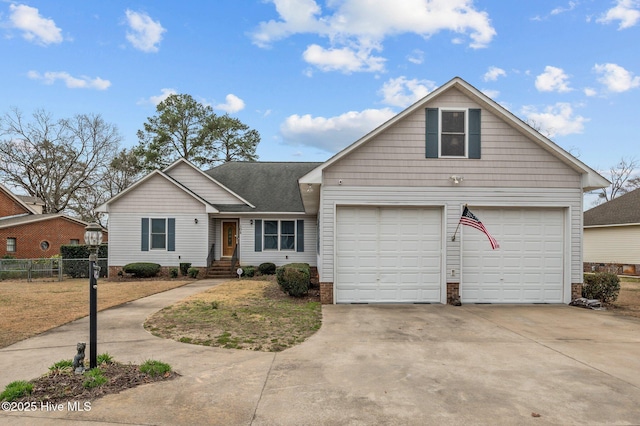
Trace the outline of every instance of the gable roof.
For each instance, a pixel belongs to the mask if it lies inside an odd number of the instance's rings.
[[[183,158],[180,158],[164,169],[163,172],[168,175],[170,175],[170,171],[180,165],[184,165],[189,167],[190,169],[206,178],[225,191],[234,197],[240,202],[246,204],[251,208],[255,208],[252,204],[236,193],[228,188],[224,185],[197,167],[187,160]]]
[[[459,77],[455,77],[426,96],[338,153],[309,173],[299,179],[300,185],[307,184],[321,184],[323,170],[351,153],[406,117],[423,108],[431,101],[450,89],[455,88],[483,107],[502,118],[508,123],[530,138],[534,142],[574,170],[582,175],[582,188],[584,192],[609,186],[610,182],[595,171],[570,154],[552,141],[544,136],[506,109],[477,89]]]
[[[150,173],[110,199],[96,209],[97,212],[109,212],[109,205],[121,198],[136,188],[142,185],[155,176],[159,176],[205,205],[205,208],[208,213],[218,213],[219,211],[211,204],[176,180],[169,176],[159,170],[155,170]]]
[[[640,224],[640,188],[634,190],[584,212],[584,227],[598,226],[634,224]]]
[[[254,205],[256,209],[251,209],[247,207],[232,205],[215,205],[222,211],[241,212],[245,211],[266,212],[305,212],[298,185],[298,179],[323,163],[315,162],[228,162],[204,172]]]
[[[40,222],[49,220],[59,218],[65,219],[69,221],[74,222],[86,227],[88,223],[80,219],[69,216],[59,213],[52,213],[50,214],[40,214],[6,218],[7,219],[0,218],[0,229]]]
[[[36,200],[42,202],[40,199],[33,197],[21,196],[14,194],[7,188],[0,183],[0,191],[5,193],[18,204],[25,209],[27,214],[39,214],[39,212],[29,205],[27,202],[31,202],[31,199]],[[35,201],[33,202],[35,205]]]

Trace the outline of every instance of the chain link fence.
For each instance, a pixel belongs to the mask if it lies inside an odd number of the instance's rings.
[[[23,279],[29,282],[35,279],[56,279],[61,282],[65,277],[72,278],[89,278],[89,259],[83,259],[43,258],[45,259],[0,259],[0,280],[19,279]],[[99,267],[100,277],[106,277],[108,272],[107,258],[101,258],[97,260],[97,266]]]

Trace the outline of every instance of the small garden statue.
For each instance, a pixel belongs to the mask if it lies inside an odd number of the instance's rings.
[[[84,363],[86,343],[80,341],[77,345],[77,354],[74,356],[73,363],[74,372],[77,374],[82,374],[85,370]]]

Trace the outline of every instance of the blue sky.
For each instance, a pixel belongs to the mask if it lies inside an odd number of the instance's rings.
[[[263,161],[322,161],[455,76],[461,77],[525,120],[532,120],[545,134],[593,168],[605,171],[622,158],[637,157],[640,95],[640,0],[547,0],[525,1],[483,0],[290,0],[140,1],[32,0],[19,2],[0,0],[0,50],[4,62],[0,70],[0,113],[17,106],[24,114],[42,108],[60,119],[79,113],[98,113],[119,128],[125,147],[133,146],[146,118],[155,114],[155,105],[170,93],[186,93],[222,114],[227,112],[261,133],[258,155]]]

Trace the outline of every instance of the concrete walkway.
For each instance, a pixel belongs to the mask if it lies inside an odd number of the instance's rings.
[[[340,305],[323,307],[323,325],[321,330],[301,345],[276,354],[195,346],[157,338],[142,329],[145,318],[163,307],[218,284],[214,281],[204,280],[98,313],[98,353],[108,352],[119,362],[141,363],[150,358],[167,362],[182,376],[176,380],[145,385],[91,402],[90,411],[74,412],[65,407],[62,411],[0,412],[0,423],[23,425],[101,424],[170,425],[349,425],[572,424],[640,424],[640,321],[603,312],[560,306],[518,306],[468,305],[460,307],[437,305]],[[0,350],[0,387],[19,379],[29,379],[44,373],[53,362],[74,356],[76,341],[88,341],[88,319],[85,318]]]

